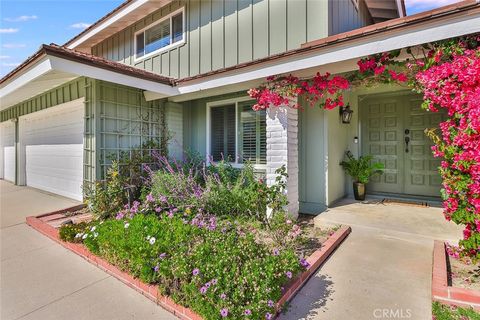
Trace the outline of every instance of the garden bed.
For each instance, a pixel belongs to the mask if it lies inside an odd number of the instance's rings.
[[[471,307],[480,312],[480,290],[474,290],[475,286],[469,285],[464,281],[455,276],[452,278],[448,271],[450,266],[446,249],[445,243],[440,241],[435,241],[434,245],[433,260],[432,291],[432,299],[439,302],[450,305],[464,307]],[[453,264],[453,269],[458,271],[460,266],[457,263]],[[463,273],[466,269],[461,269]]]
[[[27,217],[27,224],[92,263],[144,295],[181,319],[202,319],[198,314],[176,303],[169,297],[162,295],[161,291],[157,285],[150,285],[135,278],[107,261],[107,260],[95,255],[86,248],[85,245],[78,243],[71,243],[60,240],[58,226],[66,219],[72,219],[74,223],[86,221],[88,213],[82,212],[77,212],[81,209],[77,206],[70,209],[54,212],[36,217]],[[310,236],[306,238],[308,244],[312,244],[308,239],[312,240],[315,235],[319,236],[322,242],[316,250],[308,246],[304,247],[305,252],[312,252],[306,259],[307,267],[290,280],[284,288],[281,297],[274,305],[274,309],[278,313],[286,303],[292,299],[299,290],[317,270],[334,250],[335,250],[351,231],[350,227],[343,226],[332,232],[318,234],[311,228],[309,232]],[[305,229],[309,230],[309,219],[300,219],[299,225],[306,224]],[[73,212],[78,214],[72,215]]]

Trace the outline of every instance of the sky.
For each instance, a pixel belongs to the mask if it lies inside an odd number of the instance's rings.
[[[0,76],[4,75],[20,64],[28,57],[37,51],[41,44],[55,43],[60,45],[64,43],[123,2],[122,0],[18,0],[0,0]],[[405,0],[408,15],[450,4],[459,0]],[[335,0],[339,1],[350,1],[348,0]]]

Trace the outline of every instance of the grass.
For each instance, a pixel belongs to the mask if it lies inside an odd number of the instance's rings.
[[[470,308],[470,309],[463,308],[457,307],[452,307],[444,305],[438,302],[433,302],[432,306],[432,310],[433,320],[480,320],[480,313],[477,312]]]

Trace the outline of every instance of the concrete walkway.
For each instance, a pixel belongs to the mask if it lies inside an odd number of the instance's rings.
[[[440,239],[454,242],[461,238],[461,228],[444,220],[441,208],[423,208],[400,205],[385,205],[375,201],[365,204],[345,199],[332,208],[316,217],[315,223],[320,226],[346,224],[352,226],[352,232],[346,240],[292,301],[288,310],[280,319],[325,319],[329,320],[342,319],[369,320],[374,319],[401,319],[424,320],[431,319],[431,279],[433,240]]]
[[[1,262],[0,269],[0,320],[19,319],[83,319],[87,320],[96,319],[129,319],[158,319],[167,320],[176,318],[140,294],[29,227],[24,222],[26,216],[33,215],[60,209],[74,205],[78,202],[30,188],[15,186],[0,179],[0,213],[1,221],[0,240],[1,244],[0,251]]]

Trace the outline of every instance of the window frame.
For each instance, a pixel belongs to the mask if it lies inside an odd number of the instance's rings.
[[[186,42],[186,34],[185,7],[181,7],[158,20],[139,30],[135,32],[133,37],[134,45],[134,62],[138,62],[155,55],[167,51],[185,44]],[[137,35],[143,33],[147,30],[169,19],[170,33],[170,42],[173,38],[173,27],[172,18],[182,12],[182,40],[172,43],[166,46],[144,55],[140,57],[137,57]],[[146,47],[145,42],[145,33],[144,36],[144,48]]]
[[[235,161],[230,163],[233,167],[238,168],[244,167],[243,162],[239,162],[239,158],[240,154],[239,145],[240,132],[239,123],[239,111],[240,109],[239,104],[243,102],[250,101],[254,101],[251,97],[246,96],[242,97],[229,99],[210,102],[207,102],[206,107],[206,160],[207,164],[216,163],[212,161],[211,154],[211,109],[216,107],[220,107],[231,104],[231,105],[235,104]],[[253,168],[263,170],[268,166],[265,164],[253,164]]]

